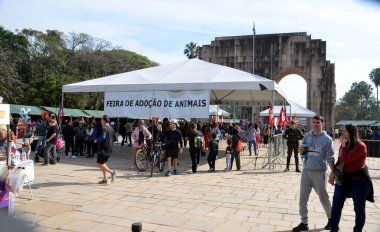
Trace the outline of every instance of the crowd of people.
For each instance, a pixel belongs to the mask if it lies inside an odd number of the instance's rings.
[[[380,127],[372,126],[374,127],[368,126],[360,126],[359,128],[358,126],[358,131],[360,138],[370,140],[380,140]],[[339,139],[343,132],[343,127],[340,127],[336,126],[335,128],[331,128],[330,131],[329,135],[333,138]]]
[[[324,120],[322,116],[314,116],[313,121],[313,129],[307,133],[297,126],[297,121],[291,121],[287,128],[276,128],[265,126],[262,132],[257,124],[249,124],[243,131],[237,123],[229,125],[192,123],[183,121],[170,121],[166,118],[161,122],[157,123],[141,120],[136,121],[128,120],[118,124],[112,123],[105,114],[99,122],[94,119],[86,121],[81,118],[63,124],[61,130],[66,145],[65,154],[67,158],[76,158],[81,155],[90,158],[97,156],[97,167],[102,170],[103,178],[98,184],[107,184],[107,174],[111,175],[111,182],[115,181],[118,172],[107,167],[107,162],[112,153],[114,143],[117,139],[117,133],[121,135],[121,146],[132,146],[134,157],[139,148],[145,143],[152,140],[159,141],[165,144],[166,162],[167,167],[166,176],[177,175],[178,157],[183,154],[185,148],[188,144],[191,161],[191,173],[196,173],[201,158],[206,156],[209,167],[209,172],[214,172],[216,160],[220,151],[220,141],[226,139],[227,146],[224,152],[226,159],[225,172],[231,171],[234,163],[237,171],[241,170],[240,155],[244,148],[243,143],[247,143],[249,156],[258,156],[260,146],[261,134],[263,138],[263,146],[268,147],[272,133],[287,139],[287,160],[285,172],[289,172],[290,160],[293,153],[295,160],[296,171],[301,173],[298,154],[303,153],[303,167],[300,181],[299,212],[302,222],[291,230],[296,232],[309,230],[308,201],[312,188],[317,193],[327,218],[326,230],[339,231],[339,223],[344,202],[348,198],[352,198],[354,203],[355,219],[354,231],[361,231],[365,223],[365,204],[367,200],[373,202],[373,188],[366,164],[367,151],[366,146],[360,139],[360,130],[354,125],[346,125],[341,131],[340,146],[337,162],[334,155],[333,139],[324,129]],[[53,118],[46,121],[41,121],[36,131],[38,138],[36,153],[40,153],[43,148],[45,160],[44,165],[55,164],[57,157],[55,147],[59,135],[59,131],[56,120]],[[335,186],[332,205],[327,190],[327,182]],[[52,158],[49,164],[49,156],[52,152]],[[330,168],[330,174],[326,171]]]

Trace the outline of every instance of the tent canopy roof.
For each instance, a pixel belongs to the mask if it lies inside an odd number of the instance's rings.
[[[267,105],[272,98],[272,90],[276,91],[275,100],[278,104],[286,98],[284,93],[274,81],[236,69],[225,66],[214,64],[198,59],[192,59],[168,65],[162,65],[104,77],[63,86],[63,92],[129,92],[152,91],[173,91],[196,90],[210,90],[210,104],[227,104],[250,105],[254,104],[261,105]]]
[[[230,113],[220,108],[220,106],[218,109],[218,105],[209,105],[209,111],[210,115],[218,115],[221,116],[219,115],[227,116],[227,118],[230,114]]]
[[[79,109],[76,109],[64,108],[64,116],[81,117],[90,117],[92,116]],[[53,107],[42,106],[42,108],[43,108],[48,111],[56,115],[58,115],[59,108]]]
[[[89,115],[90,115],[95,118],[102,118],[104,114],[104,111],[94,110],[82,110]]]
[[[11,104],[10,105],[10,113],[13,114],[20,114],[21,112],[21,108],[24,108],[25,110],[29,108],[31,109],[30,115],[39,116],[37,115],[41,116],[41,115],[44,111],[40,108],[36,106],[19,105]]]
[[[313,117],[317,114],[316,113],[302,106],[295,102],[290,102],[290,107],[288,104],[286,107],[286,112],[289,117],[290,113],[291,115],[295,115],[298,117]],[[273,116],[279,116],[281,109],[282,106],[274,106],[273,111]],[[261,112],[260,111],[260,116],[269,116],[269,109],[267,109]]]

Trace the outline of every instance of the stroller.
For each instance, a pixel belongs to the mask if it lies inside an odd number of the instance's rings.
[[[63,139],[60,137],[58,137],[57,142],[55,148],[56,148],[57,156],[57,160],[55,161],[59,162],[60,160],[60,156],[57,154],[61,151],[65,144]],[[37,164],[42,156],[43,160],[44,158],[44,148],[43,148],[39,151],[41,152],[36,153],[36,155],[34,159]],[[51,151],[49,155],[49,163],[52,163],[53,161],[53,152]]]

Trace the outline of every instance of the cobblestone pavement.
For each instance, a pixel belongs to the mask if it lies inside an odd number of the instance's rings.
[[[242,156],[242,171],[223,172],[226,163],[222,150],[217,163],[216,173],[209,173],[206,159],[202,158],[199,174],[190,174],[190,160],[188,152],[180,157],[179,175],[167,177],[156,170],[155,176],[149,179],[148,174],[131,170],[132,160],[131,147],[115,147],[113,156],[109,159],[109,166],[120,173],[114,184],[104,185],[96,184],[101,178],[101,171],[95,167],[95,159],[80,158],[76,160],[66,159],[60,154],[62,158],[59,164],[46,167],[36,164],[35,169],[36,179],[32,186],[34,199],[30,201],[27,187],[15,201],[16,217],[33,224],[34,227],[42,231],[130,231],[132,222],[142,222],[143,231],[261,231],[289,231],[300,222],[298,206],[300,174],[296,172],[293,164],[290,172],[284,173],[284,156],[273,169],[261,168],[265,162],[266,149],[262,147],[255,166],[255,159],[245,151]],[[367,203],[367,219],[364,231],[380,231],[380,179],[378,170],[372,172],[376,198],[376,203]],[[309,227],[315,231],[322,231],[327,219],[316,194],[313,190],[309,202]],[[349,199],[344,207],[341,225],[341,231],[351,231],[354,223],[353,201]],[[333,187],[329,186],[330,197],[332,197]]]

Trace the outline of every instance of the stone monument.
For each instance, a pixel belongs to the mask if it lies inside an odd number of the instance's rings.
[[[326,42],[319,39],[313,39],[305,32],[298,32],[296,33],[266,34],[255,36],[255,57],[254,74],[279,82],[284,77],[291,74],[296,74],[304,78],[307,84],[307,107],[318,114],[325,117],[325,131],[334,126],[335,104],[336,99],[335,68],[334,64],[326,59]],[[199,58],[206,61],[231,67],[252,73],[253,35],[240,36],[218,37],[209,45],[203,45],[200,50]],[[243,107],[242,112],[244,116],[254,121],[254,119],[252,107]],[[312,121],[308,119],[308,127],[310,130]]]

